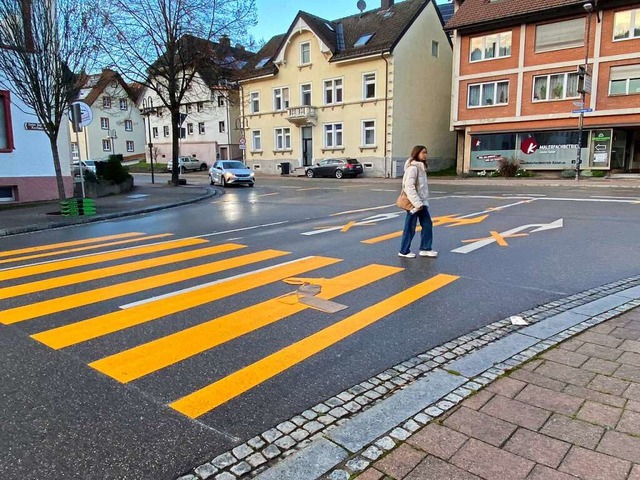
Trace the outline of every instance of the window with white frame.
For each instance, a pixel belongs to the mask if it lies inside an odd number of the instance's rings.
[[[640,64],[633,65],[617,66],[610,68],[610,78],[609,95],[623,95],[636,94],[640,93]]]
[[[324,81],[324,104],[330,105],[331,104],[337,104],[343,102],[343,79],[333,79]]]
[[[439,42],[435,41],[432,41],[432,56],[438,58],[439,56]],[[510,51],[510,47],[509,45],[509,49]]]
[[[199,122],[198,125],[199,134],[205,134],[205,123],[203,122]]]
[[[152,134],[153,138],[158,138],[159,134],[158,131],[158,127],[153,127],[152,130]]]
[[[0,151],[8,152],[13,150],[13,131],[11,123],[10,106],[11,108],[10,92],[5,90],[0,90]]]
[[[363,99],[376,99],[376,73],[364,73],[363,76]]]
[[[129,131],[129,132],[133,131],[133,124],[132,120],[126,120],[125,119],[124,124],[125,131]]]
[[[467,107],[481,107],[499,105],[504,105],[508,104],[508,99],[509,81],[500,81],[498,82],[490,82],[478,84],[470,84],[468,87],[468,98]]]
[[[102,116],[100,120],[101,124],[101,129],[106,130],[110,129],[109,128],[109,118],[103,117]]]
[[[226,129],[225,125],[225,121],[219,121],[219,133],[225,133]]]
[[[535,47],[535,52],[539,52],[570,48],[579,47],[584,45],[585,26],[585,20],[582,16],[581,18],[539,25],[536,26]]]
[[[105,96],[102,98],[103,108],[107,109],[111,108],[111,97],[107,96]]]
[[[362,123],[362,145],[368,147],[376,145],[375,124],[375,120],[363,120]]]
[[[512,38],[512,32],[508,31],[477,37],[471,38],[470,45],[470,61],[473,62],[506,57],[511,56]]]
[[[640,37],[640,9],[634,9],[632,10],[628,10],[616,12],[614,15],[614,21],[613,40],[623,40]]]
[[[258,113],[260,110],[260,96],[259,92],[251,92],[250,95],[250,109],[251,113]]]
[[[280,87],[273,90],[274,106],[274,111],[279,111],[286,110],[289,106],[289,87]]]
[[[191,104],[187,104],[186,106],[186,110],[187,114],[190,113],[192,113],[193,109],[193,105]]]
[[[187,134],[192,135],[194,132],[194,128],[193,123],[188,123],[187,126]]]
[[[129,152],[134,152],[134,141],[128,140],[126,142],[126,151]]]
[[[74,160],[78,160],[80,159],[80,155],[79,148],[78,144],[74,142],[71,143],[71,147],[72,159]]]
[[[300,101],[301,105],[306,106],[311,106],[312,104],[312,88],[311,84],[305,84],[301,85],[301,96]]]
[[[102,141],[102,145],[103,151],[111,151],[111,140],[109,139],[103,139]]]
[[[197,112],[203,112],[204,110],[204,103],[202,102],[198,102],[197,105]]]
[[[343,123],[334,123],[332,124],[324,124],[324,142],[325,148],[337,148],[343,146]]]
[[[128,110],[128,101],[125,97],[125,99],[120,99],[119,102],[119,106],[120,110]]]
[[[259,130],[256,130],[252,131],[252,150],[255,151],[262,151],[261,135],[261,131]]]
[[[164,127],[163,125],[163,133],[164,137],[169,137],[170,133],[170,127],[165,125]]]
[[[288,128],[275,128],[275,150],[291,150],[291,129],[287,127]]]
[[[569,73],[559,73],[547,75],[535,76],[533,80],[533,101],[561,100],[580,97],[578,90],[578,74],[574,72]]]
[[[306,65],[310,63],[311,63],[310,53],[310,49],[311,45],[310,42],[305,42],[300,44],[300,64],[302,65]]]

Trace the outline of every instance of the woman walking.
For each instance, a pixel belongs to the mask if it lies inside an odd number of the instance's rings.
[[[415,208],[406,213],[404,226],[400,249],[398,256],[408,258],[415,258],[416,254],[410,251],[411,243],[415,234],[417,222],[420,221],[421,231],[420,256],[433,258],[437,257],[437,252],[432,249],[433,234],[432,223],[428,208],[427,161],[428,152],[426,146],[418,145],[413,148],[410,159],[406,160],[402,184],[404,191]]]

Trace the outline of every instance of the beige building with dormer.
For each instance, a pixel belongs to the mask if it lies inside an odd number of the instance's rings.
[[[407,0],[396,3],[392,0],[382,0],[380,8],[332,21],[300,11],[286,34],[273,37],[244,68],[240,78],[241,112],[240,123],[244,134],[246,163],[252,168],[266,174],[279,174],[289,168],[292,172],[329,157],[353,157],[363,163],[365,176],[392,177],[402,175],[404,162],[415,144],[428,146],[431,169],[447,168],[455,163],[455,136],[449,129],[452,51],[450,42],[443,30],[442,18],[436,4],[429,0]]]

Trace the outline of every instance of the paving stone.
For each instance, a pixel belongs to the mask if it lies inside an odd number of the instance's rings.
[[[232,473],[238,476],[241,476],[251,471],[252,469],[251,465],[248,463],[244,461],[242,461],[230,469]]]
[[[587,386],[588,388],[596,390],[604,393],[608,393],[614,395],[622,395],[625,390],[627,389],[630,384],[629,382],[620,379],[602,375],[597,375]],[[621,369],[624,365],[620,367]]]
[[[413,417],[416,422],[422,425],[426,425],[427,424],[431,421],[431,417],[430,416],[423,413],[420,413]]]
[[[628,340],[624,340],[618,348],[621,350],[638,353],[640,353],[640,341]]]
[[[615,431],[607,431],[596,450],[600,452],[604,453],[636,463],[640,464],[640,437],[633,436]]]
[[[527,362],[521,368],[530,371],[534,371],[539,365],[543,363],[543,360],[538,359]]]
[[[185,475],[178,478],[177,480],[200,480],[195,475],[187,474],[189,475]]]
[[[366,469],[370,465],[370,461],[360,457],[358,457],[347,461],[346,466],[350,471],[355,472],[360,472]]]
[[[272,459],[276,457],[281,454],[281,450],[275,445],[268,445],[261,453],[268,459]]]
[[[312,420],[316,418],[317,418],[318,414],[312,410],[305,410],[301,415],[308,420]]]
[[[275,441],[275,445],[282,449],[287,450],[292,447],[296,444],[296,440],[294,440],[291,436],[287,435],[283,437],[282,437]]]
[[[322,403],[320,404],[318,404],[313,407],[311,409],[319,414],[323,414],[328,412],[329,410],[330,412],[331,407],[328,406]]]
[[[311,434],[323,429],[324,425],[321,423],[317,421],[313,421],[308,423],[302,427]]]
[[[515,371],[510,374],[510,378],[522,381],[526,383],[537,385],[544,388],[561,392],[566,387],[566,383],[543,376],[531,371],[521,369]]]
[[[585,386],[594,378],[596,374],[569,366],[549,361],[547,361],[537,368],[535,373],[541,375],[557,380],[570,384],[581,386]]]
[[[594,332],[592,328],[590,331],[583,333],[577,337],[578,340],[606,347],[617,348],[622,342],[622,340],[606,335]]]
[[[223,472],[215,477],[215,480],[236,480],[237,477],[234,475],[228,472]]]
[[[620,350],[602,346],[590,343],[585,343],[575,351],[578,353],[611,361],[615,361],[623,352]]]
[[[411,445],[437,457],[447,460],[467,441],[468,437],[456,431],[436,423],[431,423],[410,438],[408,442]]]
[[[628,380],[636,383],[640,383],[640,367],[628,365],[623,364],[614,374],[615,377],[620,378],[624,380]]]
[[[362,451],[362,456],[372,461],[374,461],[384,454],[384,451],[374,445],[369,447],[363,452]]]
[[[579,420],[569,418],[562,415],[554,414],[540,431],[541,433],[569,443],[585,447],[586,448],[595,449],[604,433],[604,428]]]
[[[516,427],[504,421],[482,413],[463,407],[461,407],[444,421],[444,425],[472,437],[479,439],[496,446],[500,445],[515,431]]]
[[[537,463],[549,466],[556,469],[570,448],[570,444],[531,431],[520,427],[516,432],[507,442],[504,449],[512,453],[529,459]]]
[[[237,460],[229,451],[213,459],[211,462],[216,468],[222,469],[237,462]]]
[[[419,430],[420,430],[421,426],[415,421],[412,419],[408,420],[410,421],[405,422],[402,427],[403,429],[408,431],[409,432],[414,433]]]
[[[461,468],[488,480],[524,479],[532,469],[535,464],[529,460],[474,439],[470,439],[451,459],[451,463]]]
[[[564,349],[570,351],[575,351],[583,345],[584,345],[584,342],[578,340],[574,338],[574,339],[569,340],[564,342],[559,345],[559,348]]]
[[[237,459],[241,460],[250,455],[255,452],[254,451],[251,447],[246,444],[242,444],[232,449],[233,456],[234,455]]]
[[[533,430],[537,430],[544,425],[551,414],[549,411],[511,399],[497,395],[488,402],[485,406],[480,409],[481,412],[506,421]]]
[[[612,428],[616,426],[622,413],[622,409],[590,401],[586,401],[578,413],[576,418],[595,424]]]
[[[220,470],[211,464],[207,463],[198,467],[194,471],[201,479],[206,480],[210,478]]]
[[[462,404],[462,406],[475,410],[479,409],[491,399],[495,395],[487,389],[484,389],[473,395],[467,398]]]
[[[253,467],[257,467],[267,462],[267,460],[263,454],[259,452],[258,452],[246,458],[246,461]]]
[[[388,451],[394,448],[396,444],[394,440],[390,437],[389,436],[385,436],[375,442],[375,445],[382,449],[386,451]]]
[[[397,440],[402,441],[406,440],[410,436],[410,432],[407,431],[402,428],[398,427],[398,428],[393,429],[389,434],[391,437]]]
[[[358,480],[380,480],[384,477],[384,473],[383,473],[378,470],[374,468],[370,468],[357,477]]]
[[[574,446],[567,455],[561,465],[559,470],[566,473],[577,476],[585,480],[625,480],[632,465],[626,461],[579,447]]]
[[[583,369],[596,373],[607,375],[612,375],[621,364],[614,362],[597,358],[592,357],[580,367]]]
[[[600,324],[589,331],[601,334],[606,335],[610,334],[616,327],[615,325],[612,325],[608,323],[604,324]]]
[[[626,405],[626,409],[636,412],[640,412],[640,401],[630,400],[629,400]]]
[[[570,415],[576,413],[584,400],[564,393],[551,390],[534,385],[528,385],[517,395],[516,400],[551,411]]]
[[[625,410],[622,415],[616,429],[621,432],[628,433],[640,437],[640,413],[633,411],[629,410]]]
[[[610,334],[610,335],[620,339],[627,340],[625,339],[632,340],[640,340],[640,331],[632,329],[621,327],[616,327]]]
[[[504,377],[491,384],[487,386],[486,390],[506,397],[513,398],[526,386],[526,383],[516,379],[509,377]]]
[[[576,477],[558,471],[550,468],[543,465],[536,465],[527,478],[527,480],[575,480]]]
[[[563,392],[577,397],[587,399],[607,405],[622,408],[625,404],[625,399],[619,396],[599,392],[588,388],[575,386],[576,385],[568,385]]]
[[[634,466],[630,475],[629,474],[628,480],[640,480],[640,465],[634,465]]]
[[[573,367],[579,367],[586,362],[589,358],[588,356],[566,350],[563,350],[555,348],[546,352],[542,354],[542,358],[558,363]]]
[[[296,441],[300,442],[301,441],[309,436],[309,432],[303,429],[298,429],[291,433],[291,437]]]
[[[328,476],[328,480],[349,480],[350,475],[347,471],[341,470],[335,470]]]
[[[640,354],[632,352],[625,352],[619,357],[618,362],[625,364],[637,366],[640,366]]]
[[[403,480],[440,480],[444,479],[451,480],[479,480],[479,477],[432,456],[428,456]]]
[[[381,460],[374,464],[376,468],[386,474],[394,478],[402,478],[415,468],[426,455],[425,453],[415,449],[407,444],[403,444]]]

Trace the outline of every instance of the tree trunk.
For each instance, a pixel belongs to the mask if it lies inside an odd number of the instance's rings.
[[[57,142],[57,134],[56,138],[49,136],[50,145],[53,158],[54,170],[55,170],[56,178],[59,200],[62,201],[66,200],[66,194],[61,170],[60,161]]]
[[[171,183],[175,186],[179,185],[179,174],[180,174],[178,162],[179,150],[179,135],[180,131],[179,118],[180,117],[179,106],[176,110],[171,112],[172,145],[172,160],[173,164],[172,173]]]

